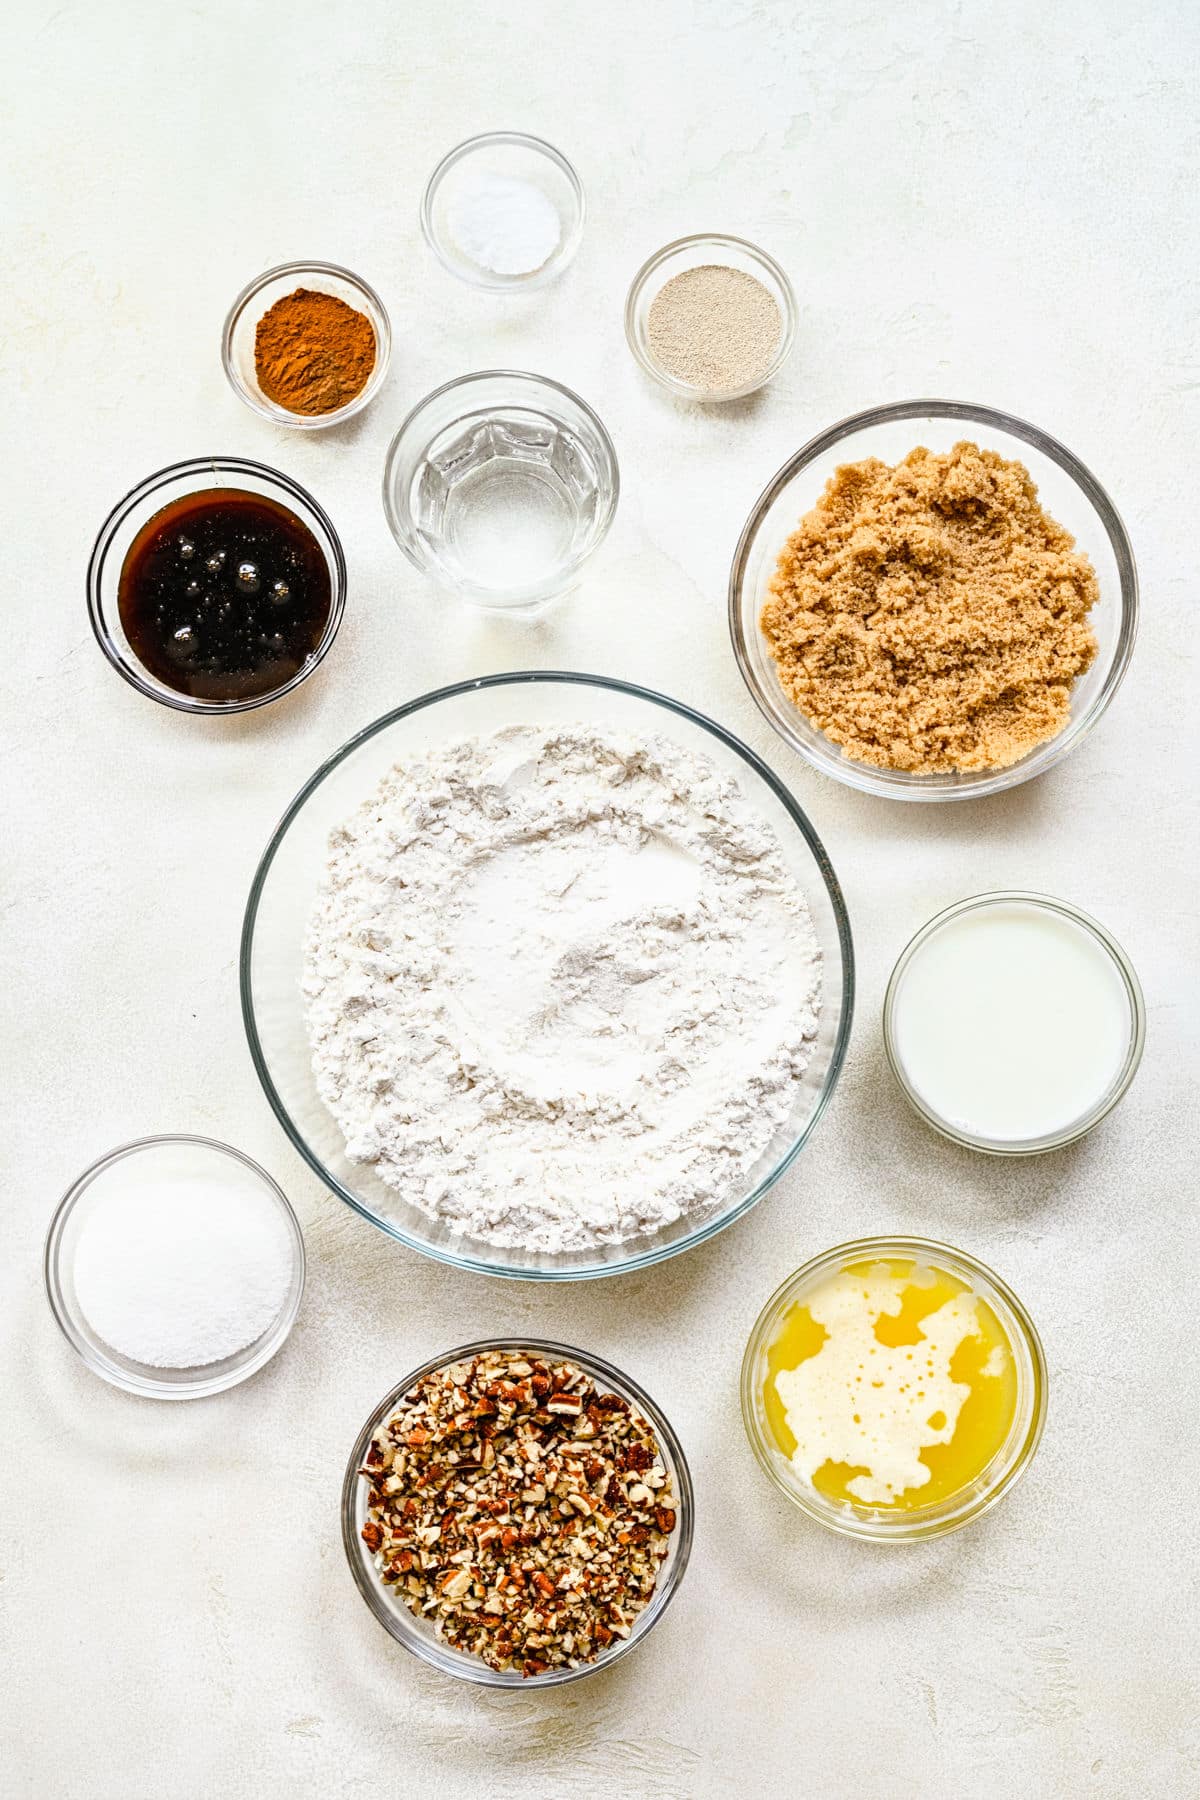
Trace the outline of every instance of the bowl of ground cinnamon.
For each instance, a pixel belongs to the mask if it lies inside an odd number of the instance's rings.
[[[753,699],[786,741],[818,769],[859,790],[920,802],[975,798],[1009,788],[1053,766],[1085,736],[1106,709],[1125,673],[1136,634],[1138,591],[1132,548],[1120,517],[1101,485],[1072,453],[1037,427],[984,406],[925,400],[881,406],[844,421],[810,441],[777,473],[754,507],[733,558],[728,613],[735,654]]]
[[[360,277],[334,264],[293,262],[264,272],[238,295],[225,322],[222,347],[223,367],[236,394],[261,417],[302,429],[317,429],[342,422],[364,409],[384,382],[390,355],[391,335],[387,314],[377,293]]]

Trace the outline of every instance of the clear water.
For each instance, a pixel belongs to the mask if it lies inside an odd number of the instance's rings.
[[[597,460],[587,440],[546,414],[513,407],[460,421],[436,438],[414,476],[412,508],[417,529],[452,584],[465,586],[496,605],[517,605],[550,593],[590,543],[605,502]]]

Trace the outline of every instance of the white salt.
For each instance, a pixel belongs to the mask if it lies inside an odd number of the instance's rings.
[[[215,1363],[246,1347],[271,1327],[284,1305],[291,1283],[293,1248],[287,1226],[265,1197],[205,1175],[181,1173],[148,1181],[131,1170],[123,1187],[111,1179],[83,1223],[74,1260],[74,1283],[77,1301],[95,1332],[118,1353],[149,1366],[180,1369]]]
[[[562,231],[559,213],[552,202],[534,183],[512,176],[491,173],[476,175],[466,174],[447,206],[448,232],[465,258],[494,273],[510,275],[529,274],[543,267],[559,246]]]

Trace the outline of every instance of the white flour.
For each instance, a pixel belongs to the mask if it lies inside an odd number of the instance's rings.
[[[346,1138],[347,1151],[418,1208],[477,1240],[555,1253],[619,1241],[719,1207],[745,1188],[747,1175],[791,1110],[816,1034],[821,959],[806,904],[771,830],[712,764],[664,739],[576,729],[513,728],[451,745],[387,775],[376,794],[331,836],[328,870],[310,924],[303,984],[317,1087]]]

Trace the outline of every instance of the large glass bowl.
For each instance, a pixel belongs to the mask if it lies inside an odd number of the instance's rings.
[[[728,612],[734,651],[746,685],[763,714],[787,742],[820,771],[862,791],[906,801],[970,800],[1010,788],[1054,766],[1087,734],[1109,704],[1126,671],[1136,635],[1139,591],[1132,547],[1117,510],[1093,475],[1061,444],[1032,424],[983,406],[939,400],[915,400],[876,407],[847,418],[809,441],[775,475],[753,508],[735,551],[729,583]],[[875,457],[894,465],[919,444],[942,454],[963,438],[1027,466],[1047,512],[1070,532],[1094,565],[1101,596],[1088,617],[1100,644],[1095,661],[1072,688],[1070,721],[1060,733],[1005,769],[930,775],[877,768],[851,758],[807,719],[785,692],[759,620],[780,551],[839,466]]]
[[[570,1346],[547,1341],[498,1338],[476,1342],[436,1356],[408,1375],[374,1409],[355,1441],[343,1482],[341,1516],[343,1545],[354,1581],[371,1612],[399,1644],[444,1673],[482,1686],[525,1689],[558,1686],[604,1669],[642,1643],[663,1615],[686,1572],[692,1540],[694,1503],[690,1474],[681,1444],[662,1411],[644,1390],[614,1366]],[[615,1392],[628,1401],[653,1429],[674,1493],[678,1516],[652,1597],[634,1621],[628,1638],[618,1638],[592,1662],[575,1667],[552,1667],[540,1675],[526,1677],[514,1670],[495,1670],[478,1657],[447,1644],[427,1621],[417,1618],[381,1579],[360,1535],[367,1516],[367,1483],[359,1474],[376,1428],[390,1420],[403,1396],[433,1371],[490,1350],[512,1351],[555,1362],[569,1361],[581,1367],[603,1391]]]
[[[567,673],[508,673],[444,688],[398,708],[361,731],[317,770],[286,811],[266,850],[248,896],[241,946],[241,1003],[251,1054],[266,1095],[296,1149],[335,1194],[397,1240],[438,1260],[477,1272],[538,1279],[571,1279],[619,1273],[653,1264],[705,1240],[750,1209],[793,1161],[827,1105],[841,1068],[850,1029],[854,986],[851,936],[842,894],[824,848],[803,811],[768,767],[720,726],[670,699],[615,680]],[[348,817],[396,762],[448,742],[510,726],[580,725],[665,735],[730,775],[775,831],[789,866],[806,894],[823,960],[823,984],[817,1042],[789,1118],[753,1169],[747,1185],[716,1213],[681,1221],[652,1236],[585,1251],[552,1253],[496,1247],[450,1232],[383,1183],[371,1167],[350,1162],[341,1132],[316,1091],[303,1013],[301,987],[303,943],[332,828]]]

